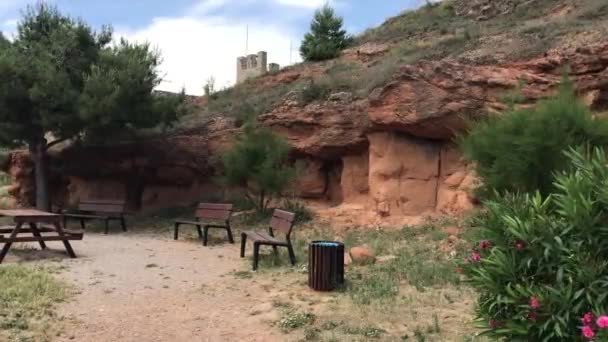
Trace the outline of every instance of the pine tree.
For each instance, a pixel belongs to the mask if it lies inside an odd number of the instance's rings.
[[[346,31],[343,28],[343,18],[336,15],[334,9],[327,4],[316,11],[310,26],[310,32],[306,34],[300,48],[300,52],[303,59],[307,61],[320,61],[334,58],[352,42],[352,37],[348,36]]]
[[[107,26],[97,33],[83,21],[71,18],[59,12],[56,7],[41,2],[28,8],[18,25],[16,37],[10,42],[0,34],[0,125],[0,145],[11,147],[27,146],[34,165],[36,189],[36,204],[38,208],[48,210],[51,202],[48,179],[48,149],[59,143],[71,139],[110,141],[120,134],[131,134],[140,128],[151,128],[172,123],[179,115],[178,108],[184,97],[160,97],[154,95],[153,90],[161,81],[158,71],[161,56],[147,44],[131,44],[124,40],[112,47],[112,30]]]

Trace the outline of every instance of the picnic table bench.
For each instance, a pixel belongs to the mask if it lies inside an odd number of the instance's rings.
[[[69,257],[76,258],[76,255],[73,250],[69,241],[74,240],[82,240],[83,233],[79,232],[64,230],[61,224],[61,215],[42,211],[34,209],[17,209],[13,210],[0,210],[0,216],[5,217],[12,217],[15,226],[4,226],[0,227],[0,243],[5,244],[0,251],[0,264],[10,249],[13,243],[24,242],[38,242],[42,249],[47,249],[45,242],[54,241],[62,241]],[[30,236],[19,236],[24,234],[32,235]],[[25,224],[29,228],[24,228]]]
[[[63,210],[64,224],[67,228],[68,219],[80,220],[81,229],[86,230],[85,221],[90,220],[101,220],[105,222],[105,234],[108,234],[110,221],[120,221],[122,230],[126,232],[127,230],[125,219],[126,205],[126,201],[122,200],[111,200],[89,199],[80,201],[76,210]]]
[[[179,231],[180,225],[187,225],[196,227],[200,239],[204,240],[202,245],[207,246],[208,240],[208,231],[210,228],[226,230],[229,242],[234,243],[233,235],[230,224],[230,220],[233,209],[233,204],[222,204],[200,203],[195,211],[195,220],[176,220],[174,228],[174,240],[178,240]],[[214,225],[204,221],[217,221]]]

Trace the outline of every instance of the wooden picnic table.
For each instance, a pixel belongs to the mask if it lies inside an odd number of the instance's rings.
[[[10,249],[12,244],[16,242],[38,242],[43,250],[47,248],[45,242],[52,241],[62,241],[68,255],[72,258],[77,258],[70,244],[69,240],[82,240],[83,234],[80,232],[71,232],[63,230],[61,223],[62,221],[62,215],[42,211],[34,209],[17,209],[13,210],[0,210],[0,217],[11,217],[15,225],[0,227],[0,244],[5,243],[0,252],[0,264]],[[31,234],[31,236],[19,236],[24,234]],[[2,234],[10,234],[7,236]]]

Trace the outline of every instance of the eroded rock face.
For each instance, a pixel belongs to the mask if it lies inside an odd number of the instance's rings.
[[[401,68],[394,81],[383,88],[375,90],[370,97],[369,119],[374,130],[397,130],[417,137],[433,139],[448,140],[466,128],[466,122],[470,118],[497,112],[505,109],[504,96],[520,87],[523,104],[532,104],[553,92],[561,80],[563,70],[567,67],[570,71],[570,76],[582,98],[594,109],[608,109],[608,44],[571,51],[552,52],[545,57],[525,62],[497,66],[475,65],[465,65],[449,61],[433,62],[423,62],[416,65],[406,65]]]
[[[369,198],[369,150],[367,150],[363,153],[358,155],[348,155],[343,157],[342,160],[343,166],[341,175],[340,184],[342,191],[343,201],[351,203],[367,203]]]
[[[369,178],[370,196],[374,203],[375,211],[381,215],[387,216],[392,214],[411,215],[420,214],[434,209],[436,204],[436,193],[439,162],[439,146],[435,143],[414,138],[397,133],[375,133],[369,135],[370,145]]]
[[[271,112],[260,116],[258,120],[262,125],[270,128],[287,139],[296,154],[312,156],[323,159],[337,159],[345,154],[364,150],[367,146],[367,140],[364,133],[366,121],[365,113],[367,105],[365,100],[347,104],[337,101],[329,101],[323,104],[313,103],[303,108],[288,102],[276,108]]]

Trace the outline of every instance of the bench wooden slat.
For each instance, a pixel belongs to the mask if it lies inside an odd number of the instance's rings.
[[[124,204],[120,205],[121,204],[113,204],[93,203],[80,203],[77,208],[82,211],[94,212],[103,213],[124,213]]]
[[[293,222],[295,217],[295,214],[290,212],[278,209],[275,209],[273,213],[273,217],[280,218],[284,220],[289,222]]]
[[[116,215],[111,215],[113,214],[105,215],[84,214],[64,214],[65,217],[72,218],[96,219],[104,220],[109,219],[120,219],[121,217],[122,216]]]
[[[247,232],[244,232],[251,240],[261,242],[266,242],[271,244],[280,245],[287,245],[287,241],[282,241],[263,232],[249,231],[245,231]]]
[[[221,220],[225,220],[229,218],[231,213],[231,211],[221,210],[199,209],[198,208],[195,215],[197,218],[208,219]]]
[[[227,211],[232,211],[233,209],[233,205],[231,204],[224,204],[206,203],[201,203],[198,205],[198,209],[220,210]]]
[[[29,237],[21,237],[9,238],[11,237],[6,238],[4,237],[0,238],[0,242],[6,243],[9,242],[13,243],[20,242],[41,242],[56,241],[79,240],[83,240],[83,234],[67,234],[64,236],[45,236],[37,237],[33,236]]]
[[[274,230],[279,231],[284,234],[288,233],[292,225],[292,223],[281,218],[276,217],[273,217],[270,223],[270,227]]]
[[[39,232],[44,233],[56,232],[56,229],[48,227],[40,227],[36,230]],[[13,228],[0,228],[0,233],[6,234],[10,234],[15,229]],[[25,233],[32,233],[32,229],[28,228],[21,228],[19,232],[20,234]]]

